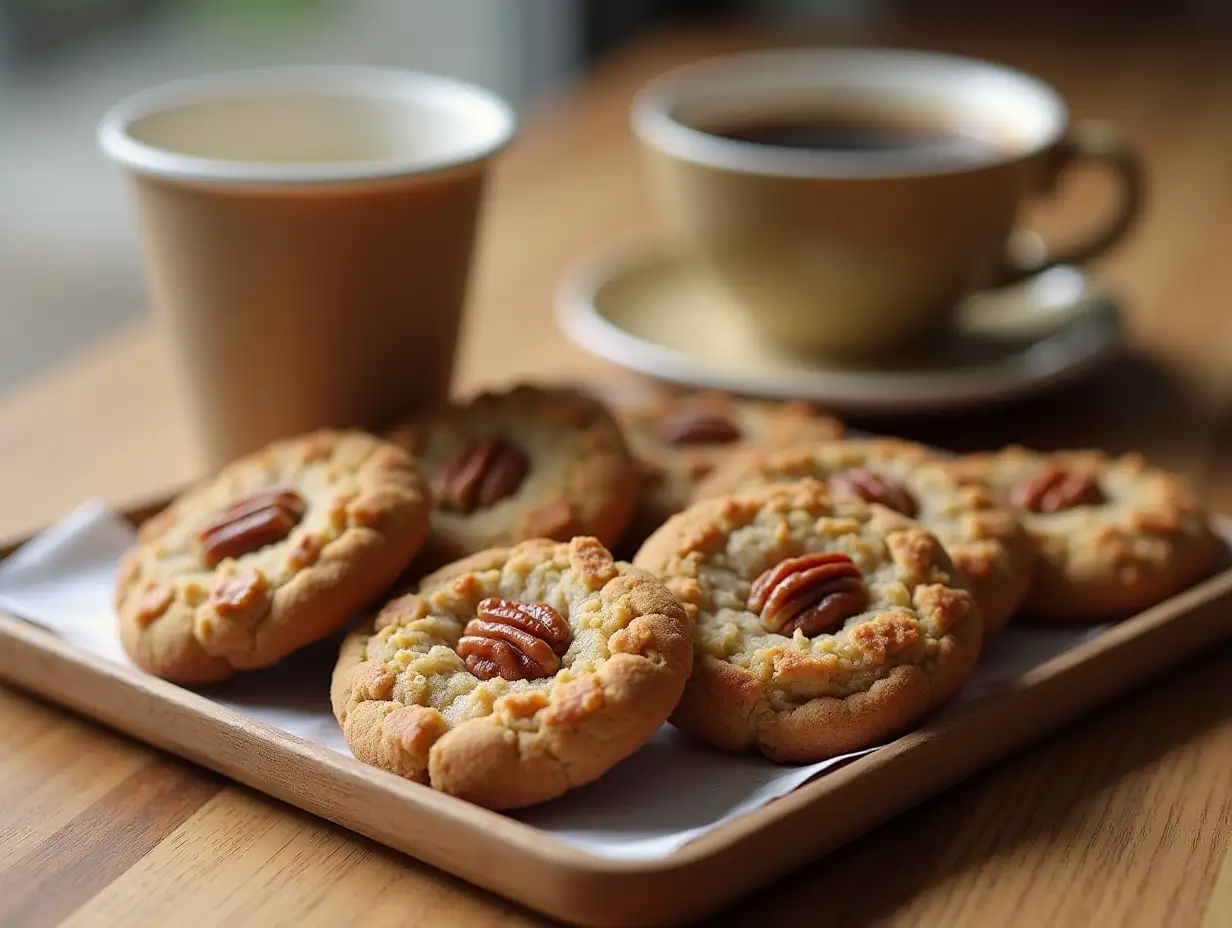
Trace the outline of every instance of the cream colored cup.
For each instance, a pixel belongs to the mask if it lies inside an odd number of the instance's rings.
[[[324,426],[379,427],[416,406],[439,401],[448,393],[483,182],[492,158],[514,136],[515,116],[504,102],[484,90],[441,76],[373,68],[307,68],[238,72],[193,79],[146,91],[121,103],[105,116],[98,131],[101,148],[127,170],[133,182],[147,275],[158,317],[169,334],[204,451],[213,467],[277,438]]]
[[[893,352],[942,327],[961,298],[974,290],[1017,280],[1054,264],[1085,261],[1119,241],[1140,208],[1141,174],[1132,150],[1110,126],[1085,122],[1069,130],[1066,106],[1055,90],[1031,76],[994,64],[942,55],[893,50],[803,49],[753,53],[704,61],[665,74],[640,91],[631,112],[632,125],[646,152],[650,173],[672,226],[770,339],[799,353],[860,360]],[[1088,242],[1067,252],[1013,261],[1006,254],[1019,209],[1032,196],[1049,192],[1063,168],[1079,160],[1100,163],[1114,170],[1123,194],[1115,214]],[[716,134],[732,127],[804,114],[856,116],[888,125],[927,125],[979,143],[852,151],[793,148],[737,140]]]

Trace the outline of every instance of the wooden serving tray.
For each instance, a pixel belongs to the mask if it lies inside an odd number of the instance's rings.
[[[701,918],[866,831],[1232,632],[1232,568],[1226,567],[1206,581],[1079,644],[998,689],[953,710],[889,744],[703,836],[663,859],[625,862],[595,856],[534,827],[402,779],[242,715],[199,694],[82,651],[48,631],[0,611],[0,680],[11,683],[551,916],[586,926],[669,926]],[[128,512],[134,523],[162,504]]]

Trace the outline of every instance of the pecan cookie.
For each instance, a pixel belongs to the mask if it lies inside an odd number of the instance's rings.
[[[1034,578],[1022,611],[1037,619],[1061,622],[1082,622],[1128,614],[1146,608],[1197,581],[1212,568],[1220,548],[1203,509],[1175,477],[1148,465],[1138,454],[1112,458],[1099,451],[1036,452],[1017,446],[995,453],[971,455],[946,465],[958,479],[988,487],[994,495],[1017,510],[1037,552]]]
[[[613,545],[625,528],[636,504],[638,474],[617,424],[599,402],[571,390],[522,386],[505,393],[485,393],[466,405],[452,406],[411,420],[391,433],[390,439],[416,456],[430,477],[435,506],[423,562],[434,567],[473,553],[534,538],[567,540],[577,535],[593,535],[605,544]]]
[[[704,391],[682,396],[664,397],[652,404],[619,411],[618,415],[640,467],[643,485],[638,507],[628,537],[635,547],[674,514],[685,508],[692,498],[698,483],[732,456],[756,447],[776,447],[803,441],[835,439],[843,436],[842,422],[817,412],[806,403],[742,400],[717,391]]]
[[[424,578],[417,592],[392,600],[367,628],[350,634],[343,645],[331,686],[332,706],[354,755],[360,760],[495,810],[537,804],[595,779],[648,740],[675,707],[690,670],[692,649],[690,629],[681,607],[658,579],[625,563],[618,563],[595,538],[579,537],[565,543],[537,540],[477,554]]]
[[[887,508],[852,497],[834,495],[819,481],[806,479],[796,483],[763,485],[725,497],[699,501],[668,522],[645,543],[634,563],[662,577],[696,624],[694,673],[671,721],[691,736],[726,751],[757,749],[778,762],[811,762],[874,745],[906,729],[955,695],[966,682],[979,654],[982,630],[976,606],[941,544],[915,522]]]
[[[941,466],[937,454],[921,445],[895,439],[872,439],[815,443],[781,451],[753,453],[731,460],[698,487],[696,498],[725,495],[737,489],[761,483],[794,481],[809,476],[828,483],[832,492],[878,503],[917,520],[941,541],[974,595],[986,633],[1001,627],[1019,607],[1029,587],[1035,554],[1029,538],[1015,514],[995,501],[988,489],[961,483]]]
[[[236,462],[190,490],[140,528],[138,544],[124,556],[117,579],[116,600],[122,644],[133,661],[148,672],[183,684],[219,680],[239,670],[265,666],[338,628],[388,587],[415,555],[426,537],[429,507],[426,485],[411,457],[402,450],[364,432],[322,432],[278,443]]]

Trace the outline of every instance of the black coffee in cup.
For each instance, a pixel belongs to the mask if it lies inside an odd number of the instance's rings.
[[[1028,279],[1040,271],[1039,261],[1016,263],[1005,249],[1024,205],[1051,186],[1064,166],[1084,160],[1115,172],[1123,200],[1109,222],[1085,242],[1047,256],[1045,264],[1078,263],[1108,249],[1127,229],[1139,206],[1140,172],[1130,147],[1102,123],[1069,135],[1065,104],[1055,90],[1028,75],[989,62],[893,49],[794,48],[740,54],[691,63],[658,78],[639,92],[630,117],[667,216],[691,256],[744,314],[751,330],[795,355],[861,363],[892,356],[955,320],[955,306],[974,291]]]
[[[704,128],[711,134],[732,140],[768,146],[851,154],[942,150],[959,153],[971,158],[993,153],[998,147],[991,141],[937,121],[890,114],[873,113],[863,114],[819,111],[814,113],[757,116],[737,123]]]

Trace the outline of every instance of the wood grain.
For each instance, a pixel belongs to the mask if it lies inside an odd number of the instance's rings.
[[[38,843],[36,847],[0,872],[0,898],[5,899],[5,918],[16,924],[31,926],[57,924],[145,856],[219,790],[218,785],[187,768],[155,762],[133,773]]]
[[[793,875],[715,921],[723,925],[927,924],[1128,925],[1232,924],[1231,775],[1232,650],[1223,648]],[[1046,77],[1070,99],[1074,114],[1115,119],[1141,147],[1151,180],[1147,213],[1131,240],[1100,267],[1127,300],[1133,349],[1104,376],[1060,396],[961,418],[893,423],[902,434],[960,448],[987,447],[1012,439],[1047,446],[1094,444],[1116,450],[1134,447],[1189,476],[1214,507],[1232,511],[1232,319],[1225,310],[1232,283],[1226,243],[1232,234],[1232,69],[1225,32],[1185,26],[1172,16],[1126,25],[1090,21],[1047,29],[1026,21],[978,29],[930,16],[865,40],[940,48],[1007,61]],[[325,823],[205,774],[18,694],[0,692],[0,879],[84,816],[123,808],[119,784],[156,768],[194,784],[196,811],[175,823],[128,818],[122,841],[150,849],[118,873],[109,848],[96,843],[60,866],[73,869],[72,922],[87,924],[337,924],[343,915],[377,924],[496,926],[544,924],[535,916]],[[551,323],[551,296],[564,270],[598,246],[655,234],[658,226],[639,176],[623,113],[633,90],[651,74],[685,59],[768,41],[743,30],[667,32],[629,47],[600,67],[583,86],[535,114],[497,174],[482,239],[458,385],[464,391],[526,372],[637,389],[640,382],[571,348]],[[161,347],[148,328],[138,328],[0,399],[0,538],[25,533],[91,495],[123,501],[181,483],[199,469]],[[1077,234],[1105,194],[1091,185],[1076,186],[1031,217],[1047,235]],[[0,891],[0,924],[26,924],[11,897]]]
[[[485,924],[492,914],[492,898],[437,873],[408,863],[400,854],[358,838],[344,830],[241,789],[228,789],[206,804],[165,841],[66,922],[73,926],[107,926],[119,924],[174,924],[184,911],[199,913],[192,924],[228,926],[239,923],[268,925],[312,923],[336,925],[358,921],[376,926],[431,925],[442,912],[459,924]],[[539,924],[537,917],[512,917],[501,925]]]
[[[549,915],[597,928],[674,925],[702,917],[853,838],[1069,720],[1230,634],[1225,615],[1232,606],[1232,567],[1189,590],[1086,641],[1023,674],[1010,686],[936,716],[916,731],[698,839],[661,862],[611,861],[591,856],[519,822],[403,780],[260,723],[182,688],[77,651],[56,636],[0,613],[0,677],[248,785]],[[57,865],[67,865],[68,882],[81,893],[89,881],[73,880],[75,856],[112,838],[90,815],[92,807],[38,846],[37,853],[7,871],[14,895],[25,890],[29,901],[16,909],[24,919],[71,909],[72,893],[44,892],[35,876],[47,876],[54,888]],[[152,840],[163,837],[155,823],[197,807],[161,804],[163,785],[132,777],[117,786],[115,822],[124,828],[136,808],[156,819],[138,823]],[[123,871],[89,871],[99,881]],[[125,854],[116,853],[110,866],[126,863]]]

